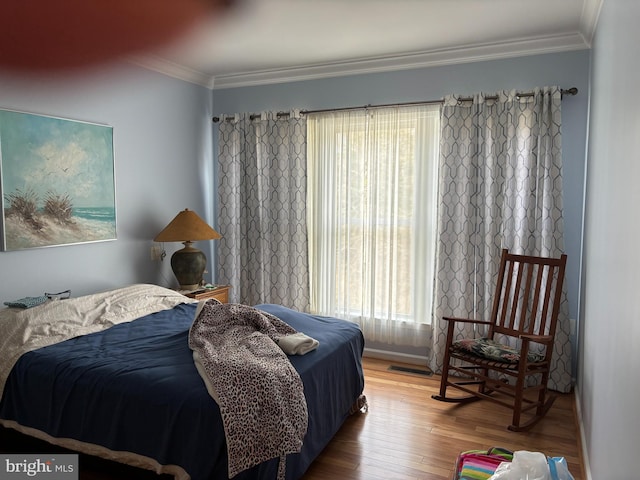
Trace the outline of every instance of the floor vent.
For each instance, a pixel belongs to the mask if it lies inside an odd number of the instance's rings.
[[[433,371],[418,368],[414,368],[401,366],[392,365],[388,367],[388,370],[414,374],[426,376],[433,376]]]

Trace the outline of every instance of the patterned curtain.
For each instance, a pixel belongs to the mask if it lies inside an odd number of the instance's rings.
[[[306,224],[306,120],[295,110],[287,116],[268,111],[253,119],[249,114],[237,114],[232,118],[222,118],[219,124],[219,182],[218,191],[220,239],[218,249],[219,265],[218,280],[231,285],[230,302],[252,305],[260,303],[275,303],[303,311],[309,311],[308,261]]]
[[[507,248],[513,253],[558,257],[564,252],[563,233],[561,127],[561,91],[555,87],[534,90],[533,96],[519,96],[514,92],[499,92],[496,100],[488,100],[484,94],[475,95],[472,101],[459,101],[453,96],[446,97],[441,114],[440,174],[437,253],[432,340],[430,367],[439,373],[442,369],[443,348],[446,338],[446,322],[441,320],[444,315],[472,318],[489,318],[496,281],[501,249]],[[568,303],[565,295],[560,310],[549,388],[565,392],[571,388],[571,347],[569,337]],[[480,336],[482,332],[469,331],[469,327],[461,326],[456,333],[457,338]]]

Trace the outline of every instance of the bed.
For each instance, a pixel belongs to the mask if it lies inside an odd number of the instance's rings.
[[[4,309],[0,310],[0,347],[3,353],[0,364],[0,425],[73,450],[172,475],[177,479],[210,480],[228,478],[227,452],[220,408],[209,392],[194,363],[193,353],[188,346],[188,336],[198,303],[169,290],[151,285],[135,285],[130,287],[88,296],[49,302],[26,310]],[[264,304],[255,307],[274,316],[319,342],[316,349],[306,354],[287,357],[302,380],[308,415],[308,426],[300,452],[286,456],[286,479],[299,479],[338,430],[362,395],[364,383],[361,361],[364,341],[358,326],[341,320],[302,313],[277,305]],[[277,477],[279,461],[275,458],[238,473],[234,479],[272,479]]]

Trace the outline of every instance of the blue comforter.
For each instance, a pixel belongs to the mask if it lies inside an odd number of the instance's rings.
[[[194,317],[195,304],[181,304],[172,309],[152,314],[131,322],[114,326],[105,331],[75,338],[24,354],[15,365],[8,379],[0,406],[0,418],[10,420],[60,438],[71,438],[117,451],[128,451],[154,459],[162,465],[179,465],[195,480],[227,479],[227,458],[223,426],[218,406],[208,393],[196,369],[187,342],[188,330]],[[341,426],[351,406],[362,392],[364,384],[361,362],[364,341],[358,326],[344,321],[301,313],[276,305],[256,306],[280,318],[297,330],[319,340],[319,348],[305,355],[289,357],[302,379],[310,416],[302,452],[287,456],[287,479],[299,479]],[[239,474],[235,479],[270,479],[276,476],[278,460],[274,459]]]

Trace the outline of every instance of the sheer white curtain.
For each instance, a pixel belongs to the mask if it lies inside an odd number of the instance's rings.
[[[219,123],[219,179],[218,196],[219,210],[218,219],[221,236],[218,248],[219,265],[218,280],[233,285],[230,295],[232,302],[249,304],[276,303],[307,312],[309,303],[306,227],[306,120],[296,110],[285,116],[272,112],[266,112],[253,118],[248,114],[239,114],[229,118],[223,117]]]
[[[447,327],[441,319],[443,315],[471,318],[489,318],[501,248],[507,248],[514,253],[559,257],[564,251],[563,232],[561,126],[561,91],[555,87],[534,90],[533,96],[519,96],[514,92],[498,92],[498,100],[487,100],[483,94],[475,95],[472,102],[459,102],[453,95],[446,98],[442,109],[441,162],[440,166],[438,240],[434,302],[434,324],[429,367],[440,372]],[[571,385],[571,375],[568,306],[565,295],[559,316],[551,377],[548,387],[561,391],[568,391]],[[457,338],[479,336],[482,332],[465,331],[463,326],[456,332]]]
[[[427,346],[431,307],[436,220],[435,213],[439,124],[439,106],[423,106],[380,108],[308,115],[308,233],[311,306],[312,311],[354,321],[360,325],[367,340],[399,345]]]

